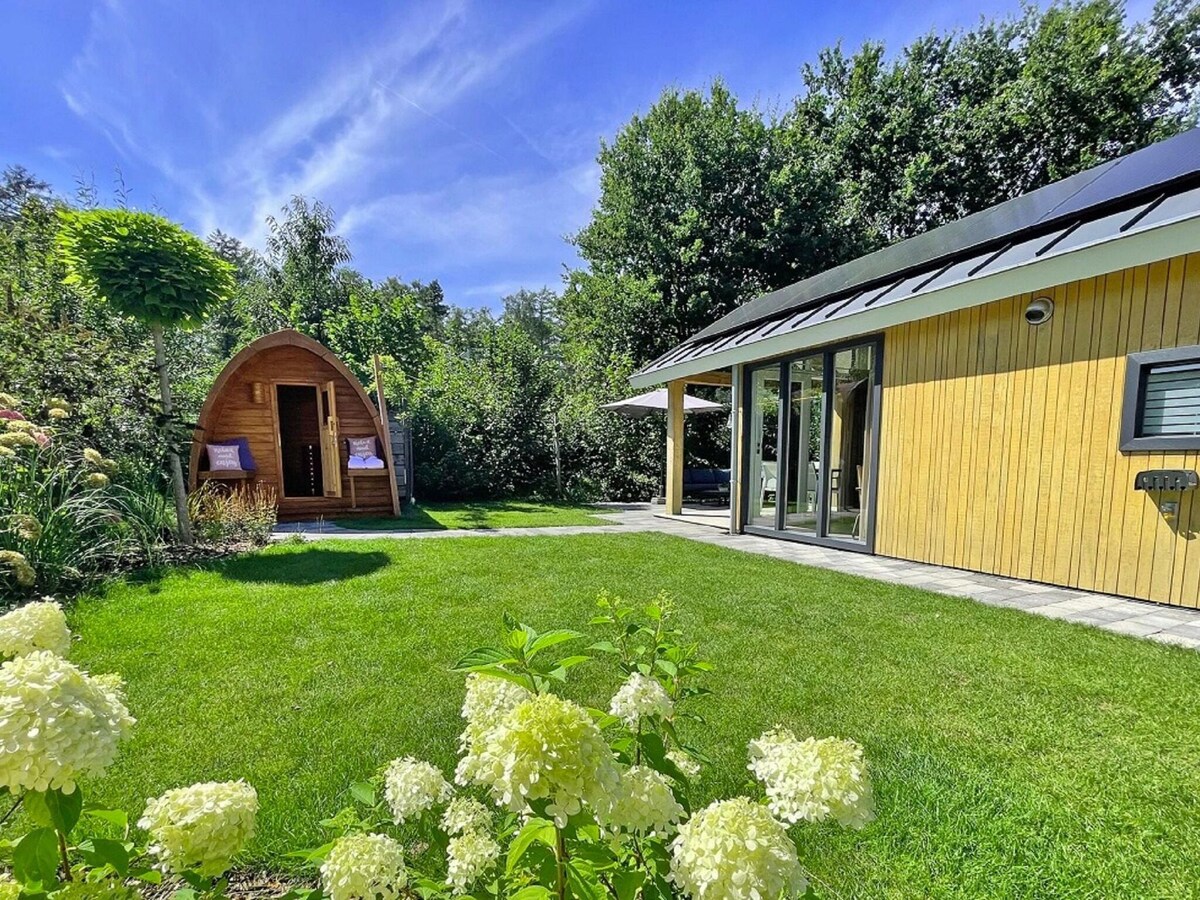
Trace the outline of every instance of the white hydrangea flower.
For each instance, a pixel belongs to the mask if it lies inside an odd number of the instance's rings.
[[[243,849],[254,833],[258,802],[257,793],[251,785],[241,780],[230,782],[207,782],[171,790],[150,801],[137,825],[148,832],[153,842],[148,849],[158,858],[163,869],[175,873],[194,871],[206,877],[216,877],[228,870],[234,857]]]
[[[510,712],[488,737],[478,757],[477,780],[490,788],[497,803],[514,812],[523,812],[530,801],[549,797],[548,811],[561,826],[585,804],[601,810],[617,786],[620,777],[612,753],[595,723],[584,709],[555,695],[545,694],[526,700]]]
[[[750,762],[748,768],[764,786],[772,813],[789,824],[802,820],[817,822],[832,818],[844,827],[861,828],[874,819],[874,799],[862,747],[853,741],[833,738],[798,740],[788,729],[773,729],[749,744]]]
[[[120,740],[128,737],[135,721],[130,715],[119,692],[120,681],[107,677],[94,678],[50,651],[39,650],[0,665],[0,785],[15,793],[56,789],[71,793],[80,776],[99,776],[115,758]]]
[[[700,774],[701,768],[700,764],[688,754],[680,750],[672,750],[667,752],[666,757],[689,779],[694,779]]]
[[[671,880],[684,892],[696,900],[773,900],[782,896],[791,897],[805,893],[807,883],[799,864],[795,846],[781,823],[774,819],[765,807],[746,798],[741,797],[714,803],[679,826],[679,833],[671,845]]]
[[[386,835],[357,833],[345,836],[336,840],[320,869],[322,884],[331,900],[399,900],[408,881],[402,845]]]
[[[477,769],[480,761],[480,755],[489,735],[511,710],[533,695],[521,686],[505,679],[478,673],[469,673],[466,682],[466,695],[461,713],[467,725],[460,739],[460,749],[464,754],[456,769],[455,780],[460,784],[468,784],[479,780]]]
[[[499,857],[501,849],[498,843],[487,834],[467,830],[464,834],[450,838],[447,848],[447,883],[456,895],[467,893],[475,882],[490,869]]]
[[[488,830],[492,823],[492,812],[483,804],[474,798],[466,797],[456,797],[450,801],[443,815],[441,822],[444,831],[449,835]]]
[[[438,804],[447,802],[453,796],[453,789],[436,767],[429,763],[410,757],[394,759],[387,768],[384,780],[386,801],[393,814],[394,822],[398,825],[418,816]]]
[[[11,658],[23,656],[41,649],[59,656],[66,656],[70,648],[71,636],[61,605],[50,598],[45,598],[41,601],[29,603],[0,616],[0,656]]]
[[[670,783],[666,777],[648,766],[634,766],[621,774],[620,784],[603,816],[604,823],[613,828],[647,834],[667,835],[671,833],[686,813],[673,794]]]
[[[666,719],[673,714],[673,703],[665,690],[657,680],[638,672],[633,672],[618,690],[612,699],[610,710],[611,714],[622,720],[630,729],[635,729],[641,719],[656,717]]]

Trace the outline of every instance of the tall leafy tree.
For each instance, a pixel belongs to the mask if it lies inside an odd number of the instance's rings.
[[[880,44],[868,44],[849,57],[838,46],[821,53],[816,63],[805,67],[806,89],[782,123],[783,128],[818,147],[842,185],[844,207],[836,215],[862,224],[868,248],[900,240],[1134,150],[1191,126],[1195,122],[1200,5],[1182,0],[1161,1],[1149,23],[1127,23],[1123,6],[1111,0],[1091,0],[1026,10],[1022,17],[984,23],[969,32],[921,37],[892,59]]]
[[[825,266],[844,255],[842,229],[836,221],[838,190],[832,175],[818,167],[813,144],[784,135],[756,109],[741,108],[725,85],[716,81],[707,92],[667,90],[644,116],[635,116],[600,152],[601,194],[590,223],[574,237],[580,253],[594,274],[653,282],[656,295],[619,324],[637,330],[639,318],[656,323],[636,355],[643,360],[662,351],[712,319],[758,293]]]
[[[217,257],[200,239],[160,216],[121,209],[62,211],[58,248],[68,272],[66,281],[109,303],[117,312],[149,325],[153,338],[164,428],[175,425],[170,379],[167,367],[164,330],[199,326],[209,308],[227,298],[233,290],[232,266]],[[192,544],[193,538],[180,457],[175,440],[168,440],[168,453],[180,538],[184,544]]]
[[[326,322],[344,310],[348,302],[348,295],[335,275],[337,268],[351,259],[347,242],[334,232],[335,220],[332,210],[319,201],[309,202],[305,197],[295,196],[282,211],[282,218],[268,217],[269,234],[267,240],[268,281],[272,291],[271,302],[281,317],[290,324],[324,341],[326,337]]]

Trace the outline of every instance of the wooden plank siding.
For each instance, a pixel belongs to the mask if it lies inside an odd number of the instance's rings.
[[[1119,452],[1119,440],[1127,354],[1166,347],[1200,345],[1200,254],[1191,254],[889,328],[884,335],[884,375],[876,552],[884,555],[1192,607],[1200,606],[1200,502],[1193,491],[1183,494],[1177,519],[1165,520],[1153,495],[1131,489],[1136,472],[1151,468],[1200,469],[1200,452]],[[1037,328],[1025,323],[1023,312],[1034,296],[1050,296],[1056,305],[1052,319]]]
[[[352,385],[341,370],[304,345],[267,346],[243,361],[216,385],[203,413],[192,456],[193,484],[200,455],[199,443],[246,436],[257,466],[255,482],[275,491],[281,518],[303,518],[351,513],[351,492],[347,473],[348,453],[346,438],[375,435],[378,442],[384,439],[374,406],[364,402],[361,387]],[[277,384],[317,385],[334,381],[339,425],[339,464],[343,497],[284,498],[282,490],[277,427]],[[385,478],[359,479],[356,488],[358,506],[354,513],[391,515],[391,491]],[[264,385],[262,402],[255,402],[252,390],[255,383]]]

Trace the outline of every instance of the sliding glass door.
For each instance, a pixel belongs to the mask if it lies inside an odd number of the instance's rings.
[[[791,362],[789,366],[788,442],[787,509],[784,526],[787,530],[812,535],[819,533],[817,529],[822,451],[822,425],[824,414],[824,390],[823,357],[818,355]]]
[[[752,369],[748,374],[749,412],[746,523],[753,530],[767,530],[801,539],[871,549],[878,423],[880,342],[874,340],[830,349]]]
[[[750,387],[751,408],[749,468],[748,523],[772,529],[776,524],[779,486],[778,475],[778,449],[780,382],[778,367],[756,370],[753,374]]]

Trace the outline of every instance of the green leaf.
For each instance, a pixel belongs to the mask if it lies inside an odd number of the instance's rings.
[[[567,880],[571,895],[579,900],[604,900],[607,892],[591,865],[584,861],[572,858],[567,865]]]
[[[540,842],[552,847],[555,843],[555,827],[549,820],[534,818],[529,820],[513,840],[509,847],[506,868],[506,874],[511,874],[526,852],[534,842]]]
[[[482,674],[500,678],[510,681],[536,693],[536,687],[531,677],[523,674],[515,673],[501,667],[495,666],[481,667],[474,670]]]
[[[616,655],[620,655],[620,650],[610,641],[598,641],[585,649],[594,651]]]
[[[642,886],[646,877],[644,872],[639,869],[616,871],[609,877],[618,900],[633,900]]]
[[[547,900],[553,896],[551,891],[547,888],[539,885],[529,885],[521,889],[511,896],[511,900]]]
[[[507,651],[491,647],[481,647],[470,651],[457,661],[452,668],[453,671],[470,671],[485,667],[514,663],[518,661]]]
[[[284,855],[288,857],[301,859],[311,864],[321,863],[325,860],[333,846],[334,842],[330,841],[318,847],[299,850],[290,852]]]
[[[58,831],[64,835],[69,835],[79,819],[83,806],[82,790],[77,789],[68,794],[59,789],[39,793],[49,815],[51,825]]]
[[[135,870],[130,872],[130,877],[151,884],[157,885],[162,883],[163,874],[160,870],[153,868]]]
[[[89,865],[95,867],[109,866],[122,877],[127,877],[129,870],[130,854],[128,845],[121,841],[97,838],[93,838],[82,842],[78,846],[79,851]]]
[[[529,646],[527,652],[530,658],[540,651],[559,644],[585,637],[581,633],[569,630],[552,630],[538,636]]]
[[[668,675],[674,678],[678,673],[677,666],[672,662],[666,659],[660,658],[655,660],[655,665]]]
[[[47,887],[56,883],[59,860],[58,836],[51,827],[39,827],[28,832],[16,845],[13,852],[12,864],[14,877],[25,886],[34,882]]]
[[[351,785],[349,790],[352,797],[359,802],[370,807],[374,807],[376,803],[376,791],[374,786],[368,782],[356,782]]]
[[[24,795],[23,806],[24,812],[34,824],[43,827],[53,827],[53,820],[43,792],[29,791]]]

